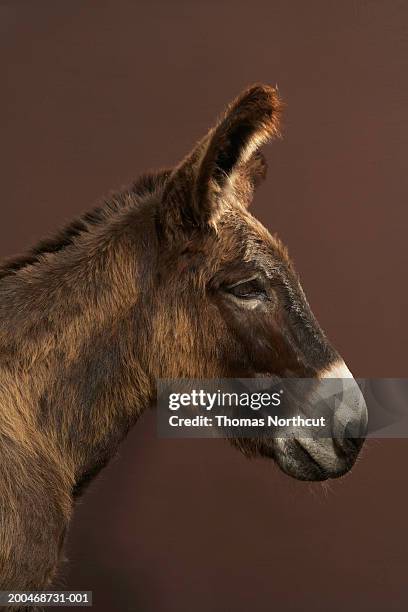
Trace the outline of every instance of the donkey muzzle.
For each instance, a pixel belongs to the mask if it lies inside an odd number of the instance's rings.
[[[315,392],[317,399],[330,407],[331,437],[314,438],[310,437],[299,437],[297,442],[316,466],[320,468],[320,477],[315,479],[322,479],[339,477],[348,471],[354,464],[366,436],[368,420],[367,409],[363,394],[344,362],[340,362],[323,374]]]

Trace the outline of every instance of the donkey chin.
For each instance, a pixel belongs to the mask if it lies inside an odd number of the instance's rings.
[[[317,380],[315,391],[310,399],[307,416],[312,416],[314,404],[313,398],[321,396],[320,389],[327,393],[327,378],[341,380],[343,384],[342,400],[337,403],[330,420],[331,437],[312,437],[309,432],[305,432],[305,436],[299,435],[299,427],[293,437],[247,440],[235,440],[234,442],[245,454],[256,455],[273,458],[276,463],[286,474],[299,480],[312,481],[321,481],[341,477],[350,470],[356,461],[364,441],[367,430],[368,418],[366,404],[361,390],[345,363],[341,361],[322,373]]]

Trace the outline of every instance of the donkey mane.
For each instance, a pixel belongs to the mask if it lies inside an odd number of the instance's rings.
[[[133,208],[147,195],[151,195],[163,188],[170,173],[169,169],[147,173],[142,175],[128,187],[118,192],[112,192],[110,199],[104,199],[101,203],[74,219],[51,236],[44,238],[23,254],[0,260],[0,280],[26,267],[39,263],[45,255],[58,252],[73,244],[75,238],[82,234],[89,232],[91,228],[103,222],[126,205],[131,197]]]

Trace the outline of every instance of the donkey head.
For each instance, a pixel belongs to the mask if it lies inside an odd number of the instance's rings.
[[[155,376],[166,378],[213,378],[273,376],[321,379],[327,377],[352,378],[349,370],[323,333],[312,313],[286,249],[277,237],[271,235],[248,211],[255,187],[265,177],[266,163],[258,149],[266,140],[279,135],[279,121],[282,105],[275,89],[260,85],[248,89],[229,106],[220,121],[168,177],[158,199],[156,212],[158,273],[155,288],[154,318],[152,322],[155,371]],[[366,411],[357,383],[352,380],[352,392],[356,398],[348,404],[355,407],[331,415],[332,439],[293,438],[279,439],[243,439],[234,441],[245,454],[272,457],[285,472],[299,479],[320,480],[341,475],[353,465],[362,443],[361,437],[352,439],[340,434],[346,426],[365,423]]]

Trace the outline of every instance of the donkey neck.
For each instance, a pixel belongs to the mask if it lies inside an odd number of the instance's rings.
[[[73,480],[79,486],[106,463],[133,422],[151,400],[153,385],[143,366],[139,352],[142,315],[139,305],[143,262],[142,252],[148,245],[141,245],[143,234],[148,240],[149,233],[144,226],[148,221],[137,212],[127,210],[117,214],[82,234],[71,244],[57,252],[45,254],[39,261],[2,278],[0,282],[0,388],[5,390],[0,399],[8,412],[22,411],[26,437],[36,426],[73,470]]]

